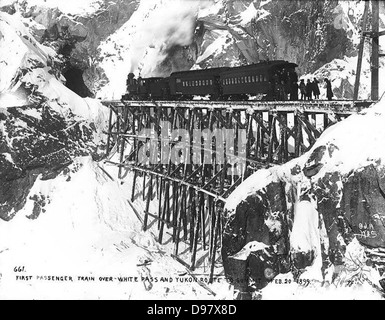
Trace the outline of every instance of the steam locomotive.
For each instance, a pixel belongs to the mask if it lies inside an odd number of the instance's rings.
[[[168,77],[135,78],[134,74],[130,73],[127,78],[127,93],[121,97],[124,100],[192,100],[198,98],[218,101],[237,100],[277,100],[281,101],[286,100],[298,100],[298,78],[295,68],[299,65],[282,60],[277,60],[273,61],[266,61],[250,65],[238,67],[226,67],[174,72]]]

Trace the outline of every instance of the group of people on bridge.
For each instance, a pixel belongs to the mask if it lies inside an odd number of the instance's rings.
[[[300,95],[300,100],[316,100],[320,99],[320,93],[319,82],[315,77],[313,81],[312,82],[309,78],[306,84],[304,79],[301,79],[301,80],[298,87],[299,87]],[[326,96],[329,101],[333,99],[333,93],[330,80],[326,78],[324,80],[326,84]]]

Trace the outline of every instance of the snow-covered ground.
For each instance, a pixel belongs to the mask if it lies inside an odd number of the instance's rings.
[[[89,156],[75,160],[68,170],[53,180],[42,181],[38,179],[30,192],[29,198],[37,196],[44,200],[43,207],[45,211],[35,220],[28,218],[33,210],[33,202],[30,198],[21,212],[10,222],[0,221],[0,299],[167,299],[220,299],[231,298],[231,291],[225,281],[214,283],[211,287],[218,295],[214,297],[210,292],[195,282],[194,278],[190,276],[185,267],[171,257],[168,248],[158,244],[150,232],[141,232],[141,223],[126,200],[131,186],[112,180]],[[127,278],[120,282],[119,278]]]
[[[118,177],[114,169],[92,160],[91,155],[74,159],[72,164],[54,179],[47,180],[39,176],[29,192],[26,203],[11,221],[7,222],[0,219],[0,299],[216,299],[232,298],[232,293],[226,281],[217,281],[211,285],[211,290],[217,293],[216,297],[193,278],[184,266],[171,257],[171,247],[158,245],[151,231],[142,232],[140,221],[127,200],[132,188],[132,176],[128,175],[125,183],[112,179]],[[0,12],[1,37],[0,42],[0,105],[3,114],[10,107],[32,104],[25,89],[32,88],[33,95],[64,117],[75,118],[76,122],[92,127],[95,146],[105,141],[105,133],[109,111],[98,100],[81,98],[64,86],[62,76],[56,72],[53,65],[57,56],[53,50],[38,43],[23,24],[19,14],[10,15]],[[40,109],[29,108],[25,113],[41,121]],[[208,278],[203,276],[202,283],[207,282]],[[49,2],[54,7],[58,2]]]

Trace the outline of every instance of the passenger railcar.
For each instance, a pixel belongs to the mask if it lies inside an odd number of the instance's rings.
[[[272,100],[286,100],[290,95],[295,94],[292,90],[298,90],[293,88],[294,82],[297,83],[298,79],[295,72],[296,64],[281,60],[266,62],[245,66],[231,68],[221,74],[221,82],[223,89],[223,93],[222,93],[224,100],[232,99],[233,100],[245,100],[250,97],[256,97],[257,99]]]
[[[211,100],[218,100],[222,95],[222,87],[220,81],[221,73],[231,68],[212,68],[209,69],[186,71],[172,73],[169,80],[170,86],[170,93],[173,98],[184,100],[191,100],[194,96],[207,97]]]
[[[209,98],[211,100],[246,100],[253,97],[258,100],[298,100],[298,78],[295,70],[296,64],[281,60],[268,61],[246,66],[232,68],[228,67],[176,72],[165,78],[157,77],[135,79],[134,75],[130,73],[127,80],[127,93],[121,99],[138,100],[191,100],[197,96]]]

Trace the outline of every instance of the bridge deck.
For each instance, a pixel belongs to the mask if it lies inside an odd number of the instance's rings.
[[[152,108],[156,107],[165,108],[183,108],[188,109],[193,108],[210,109],[214,110],[217,109],[246,110],[244,111],[251,110],[259,112],[275,111],[280,112],[293,112],[296,110],[301,110],[308,113],[322,113],[331,112],[348,115],[357,113],[370,106],[374,102],[367,100],[360,101],[344,100],[334,100],[330,101],[326,100],[302,101],[208,101],[204,100],[190,101],[144,101],[122,100],[106,100],[101,102],[107,106],[113,106],[120,107],[124,106],[129,107],[147,107]]]

